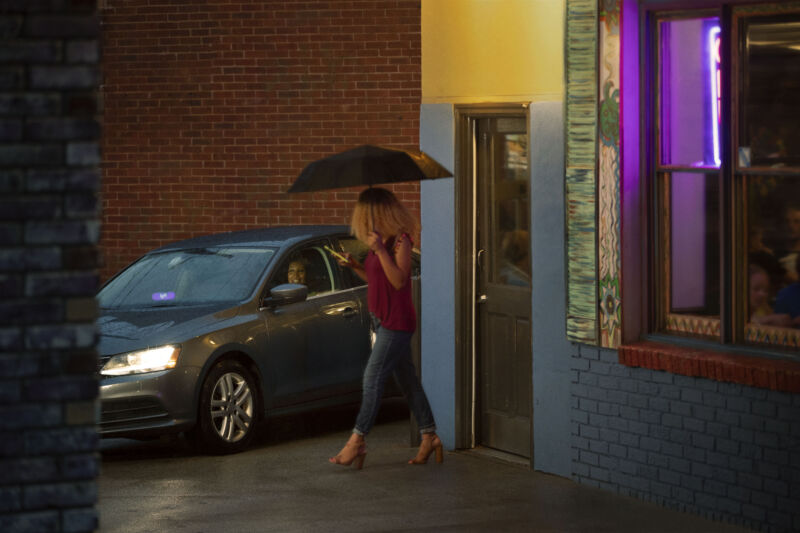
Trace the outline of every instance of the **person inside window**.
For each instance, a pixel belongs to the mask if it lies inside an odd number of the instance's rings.
[[[785,314],[791,317],[791,323],[793,327],[800,328],[800,281],[797,281],[778,291],[775,303],[775,312],[779,314]],[[800,254],[797,254],[795,260],[795,271],[800,271]]]
[[[764,235],[764,228],[758,224],[751,224],[749,228],[748,236],[749,250],[750,254],[755,253],[768,255],[774,257],[774,251],[765,244]]]
[[[789,327],[792,321],[790,315],[783,313],[775,313],[769,303],[771,295],[771,283],[770,276],[765,268],[755,263],[751,263],[748,270],[750,322],[757,324],[770,326]]]
[[[306,285],[308,289],[308,296],[328,293],[332,290],[331,281],[324,256],[315,248],[310,248],[301,251],[293,255],[287,267],[286,276],[287,283],[294,283]]]
[[[299,259],[295,259],[290,262],[287,273],[287,283],[301,284],[305,285],[307,283],[306,279],[306,267],[305,262]]]
[[[796,268],[797,258],[800,253],[800,204],[793,204],[786,207],[784,211],[785,231],[781,247],[777,252],[778,258],[787,274],[785,280],[789,283],[800,281],[800,274]]]

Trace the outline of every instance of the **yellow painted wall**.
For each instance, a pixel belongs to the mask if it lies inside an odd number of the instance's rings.
[[[521,102],[563,100],[564,72],[564,0],[422,0],[422,103]]]

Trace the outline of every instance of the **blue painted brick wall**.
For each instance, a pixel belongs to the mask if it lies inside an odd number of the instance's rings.
[[[99,27],[94,2],[83,0],[6,0],[0,13],[3,40],[0,44],[0,532],[83,532],[97,529],[98,434],[95,426],[97,386],[94,318],[96,314],[98,215],[100,129],[95,102],[99,78]]]
[[[800,395],[792,394],[620,365],[615,351],[575,344],[572,359],[572,436],[573,478],[578,482],[653,502],[672,508],[765,531],[800,531]]]

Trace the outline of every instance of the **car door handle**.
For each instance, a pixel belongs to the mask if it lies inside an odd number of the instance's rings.
[[[345,304],[343,305],[336,305],[325,308],[323,312],[327,315],[332,316],[339,316],[348,317],[355,316],[358,312],[350,305]]]

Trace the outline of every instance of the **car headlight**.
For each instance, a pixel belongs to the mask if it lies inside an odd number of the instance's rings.
[[[181,348],[178,346],[169,345],[135,352],[113,355],[100,371],[101,375],[115,376],[151,372],[175,368]]]

